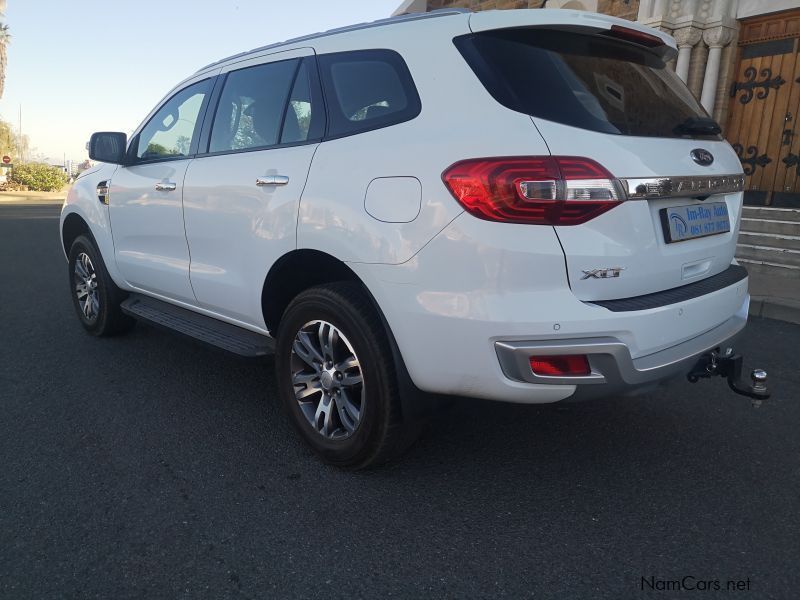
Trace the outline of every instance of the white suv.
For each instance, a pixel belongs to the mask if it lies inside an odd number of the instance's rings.
[[[676,55],[674,39],[658,31],[599,14],[561,10],[512,10],[483,12],[447,11],[390,19],[310,36],[243,53],[206,66],[174,88],[133,134],[94,133],[89,155],[102,163],[79,178],[62,209],[61,230],[75,306],[85,328],[96,336],[120,333],[138,318],[246,356],[274,354],[280,398],[301,435],[326,461],[358,468],[388,459],[410,441],[414,423],[430,398],[448,394],[530,404],[644,391],[659,382],[694,369],[692,378],[712,373],[746,323],[749,301],[746,271],[733,260],[742,204],[743,177],[740,162],[713,122],[666,63]]]

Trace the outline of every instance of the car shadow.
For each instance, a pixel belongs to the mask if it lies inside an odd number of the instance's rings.
[[[646,396],[612,398],[588,402],[547,405],[519,405],[455,397],[429,420],[416,444],[402,457],[384,466],[353,474],[320,463],[295,434],[276,399],[272,358],[245,361],[160,330],[140,325],[129,336],[110,341],[123,352],[147,358],[139,367],[145,371],[159,369],[158,365],[173,363],[177,380],[163,382],[182,402],[172,410],[186,410],[185,419],[225,413],[218,437],[227,443],[238,436],[249,449],[267,456],[282,454],[282,464],[302,462],[304,471],[335,478],[358,479],[360,486],[400,479],[408,483],[433,477],[447,477],[452,485],[469,486],[478,481],[490,481],[512,493],[520,480],[557,481],[564,485],[578,485],[580,481],[657,480],[680,478],[684,469],[705,463],[709,469],[723,467],[731,460],[720,456],[720,448],[732,449],[729,421],[753,420],[763,425],[765,413],[751,408],[749,400],[732,395],[721,380],[693,385],[681,380],[674,381]]]

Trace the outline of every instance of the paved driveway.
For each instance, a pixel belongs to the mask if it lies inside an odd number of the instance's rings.
[[[126,338],[96,340],[84,334],[72,312],[57,234],[56,210],[44,207],[0,207],[0,598],[187,598],[340,597],[733,598],[795,598],[800,592],[800,462],[798,353],[800,326],[755,319],[747,329],[743,350],[770,371],[776,397],[759,409],[727,391],[722,382],[691,384],[680,381],[649,398],[612,400],[566,407],[529,407],[462,400],[434,424],[403,462],[382,470],[352,475],[319,464],[293,435],[275,403],[271,361],[245,362],[142,325]],[[749,588],[735,593],[655,591],[687,576],[685,583],[713,580]]]

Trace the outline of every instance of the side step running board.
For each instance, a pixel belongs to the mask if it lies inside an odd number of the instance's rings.
[[[121,305],[122,311],[134,318],[158,327],[181,333],[194,339],[240,356],[254,358],[272,354],[274,350],[274,340],[271,338],[168,303],[138,294],[132,294]]]

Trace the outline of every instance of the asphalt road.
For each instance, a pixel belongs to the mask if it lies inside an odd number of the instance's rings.
[[[0,597],[4,599],[46,598],[485,597],[587,598],[798,598],[800,594],[800,450],[797,357],[800,327],[774,321],[752,320],[742,347],[750,362],[769,370],[775,398],[760,408],[728,392],[723,382],[675,383],[649,398],[612,400],[565,407],[528,407],[463,400],[439,418],[402,462],[378,471],[348,474],[320,464],[295,437],[274,401],[272,361],[244,362],[143,325],[124,338],[98,340],[85,335],[72,311],[57,233],[57,212],[49,208],[0,207]],[[688,575],[684,582],[741,580],[748,592],[662,591]],[[654,591],[641,581],[654,576]]]

